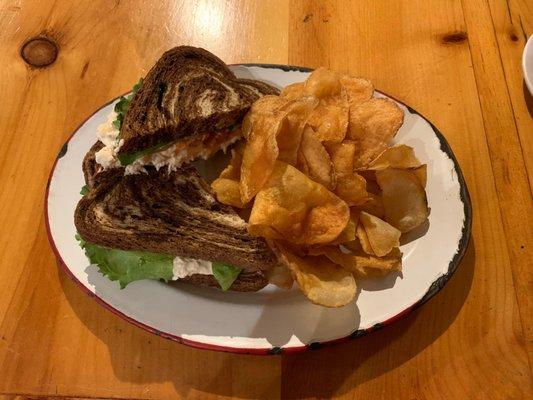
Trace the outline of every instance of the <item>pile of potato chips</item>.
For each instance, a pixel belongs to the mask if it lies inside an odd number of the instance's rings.
[[[230,164],[211,185],[219,201],[243,209],[249,209],[249,232],[267,239],[282,263],[270,272],[270,282],[289,289],[295,279],[305,295],[314,303],[330,307],[344,306],[356,296],[356,278],[374,276],[400,270],[402,255],[399,249],[400,236],[427,221],[428,211],[425,189],[426,179],[426,165],[421,165],[410,147],[403,145],[389,147],[392,139],[403,123],[403,112],[393,101],[373,97],[374,89],[370,81],[321,68],[314,71],[305,82],[289,85],[277,96],[265,96],[254,103],[243,123],[244,143],[233,151]]]

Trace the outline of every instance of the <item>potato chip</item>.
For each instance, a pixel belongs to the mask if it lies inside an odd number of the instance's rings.
[[[299,155],[296,166],[299,169],[315,181],[323,185],[329,189],[333,189],[335,186],[335,176],[332,163],[330,159],[329,155],[324,146],[316,137],[314,132],[311,127],[306,127],[303,133],[299,149]]]
[[[335,104],[328,104],[322,100],[314,111],[313,111],[306,122],[315,130],[317,137],[320,141],[341,142],[345,137],[347,132],[349,119],[349,111],[348,106],[341,103]]]
[[[343,75],[340,79],[340,83],[343,91],[346,93],[348,103],[350,107],[354,107],[372,98],[374,90],[372,83],[366,79],[354,77],[349,75]]]
[[[358,252],[363,252],[360,241],[358,239],[348,242],[342,243],[341,246],[342,247],[349,251],[353,253]]]
[[[251,112],[248,112],[243,119],[242,125],[241,128],[242,134],[245,139],[248,139],[248,136],[249,138],[252,127],[252,123],[253,119],[252,114]]]
[[[280,97],[275,95],[266,95],[255,101],[250,110],[243,119],[242,128],[243,137],[247,139],[250,135],[254,121],[262,116],[279,117],[283,112],[279,109],[288,103],[289,99]]]
[[[374,195],[380,196],[381,194],[381,190],[379,186],[376,181],[375,171],[369,170],[357,170],[357,173],[363,177],[366,181],[366,191]]]
[[[286,104],[279,109],[285,112],[281,128],[277,135],[277,142],[279,153],[278,160],[289,163],[294,166],[297,164],[297,154],[302,138],[303,132],[308,116],[317,105],[319,100],[312,98],[303,98]]]
[[[366,189],[366,182],[363,177],[355,172],[345,174],[341,174],[337,175],[336,180],[335,194],[343,200],[350,206],[356,206],[364,203],[369,199],[369,194]]]
[[[376,178],[375,171],[371,170],[363,169],[359,169],[358,168],[357,173],[364,177],[367,182],[376,182]]]
[[[363,225],[364,224],[359,224],[356,229],[356,235],[359,240],[360,245],[362,250],[367,254],[375,255],[369,240],[365,229]]]
[[[212,188],[218,201],[224,204],[233,206],[238,208],[242,208],[246,205],[241,200],[240,190],[240,186],[239,182],[231,179],[223,178],[217,178],[211,185]]]
[[[211,186],[218,201],[224,204],[230,205],[238,208],[242,208],[246,205],[241,200],[239,179],[240,181],[240,171],[242,160],[242,153],[243,149],[241,145],[231,150],[232,156],[229,164],[221,173],[218,179],[212,182]]]
[[[356,282],[351,272],[337,265],[325,257],[301,257],[297,256],[286,249],[280,246],[281,258],[286,264],[293,274],[301,290],[313,303],[329,307],[341,307],[351,302],[356,297]]]
[[[333,240],[330,244],[340,244],[348,242],[354,241],[356,236],[357,220],[354,221],[351,217],[347,225],[337,238]]]
[[[384,215],[385,215],[383,203],[381,195],[377,195],[372,193],[368,193],[368,198],[362,203],[356,206],[359,210],[364,211],[377,217],[383,219]]]
[[[321,67],[313,71],[304,83],[303,94],[305,96],[312,96],[316,98],[321,99],[333,96],[340,95],[341,87],[339,74],[323,67]]]
[[[282,118],[271,116],[262,116],[254,120],[252,129],[244,150],[241,168],[241,173],[240,190],[242,202],[244,204],[248,203],[259,191],[264,185],[268,179],[272,171],[279,152],[277,145],[276,137],[282,126],[283,120]]]
[[[415,228],[424,222],[428,218],[429,213],[425,191],[417,176],[409,171],[396,169],[387,169],[376,173],[378,183],[382,190],[382,197],[385,215],[385,220],[402,232],[407,232]]]
[[[276,115],[280,112],[281,108],[287,105],[290,101],[289,99],[282,97],[274,95],[265,95],[254,102],[250,110],[250,114],[257,116],[272,115]]]
[[[364,228],[369,242],[374,254],[381,257],[387,254],[395,247],[399,247],[399,239],[401,235],[400,231],[391,225],[379,218],[365,212],[361,212],[359,217],[361,224]]]
[[[398,248],[392,249],[390,253],[380,258],[360,252],[358,253],[346,253],[340,250],[339,246],[321,246],[323,247],[310,249],[309,254],[316,256],[324,255],[334,263],[353,273],[358,277],[367,277],[383,275],[392,271],[401,270],[401,253]]]
[[[333,262],[339,265],[349,271],[354,272],[357,270],[356,261],[350,253],[345,253],[340,250],[339,246],[320,246],[322,247],[310,248],[307,255],[312,256],[325,256]]]
[[[304,82],[297,82],[284,87],[280,94],[280,97],[283,97],[289,100],[293,100],[302,97],[303,93],[304,86]]]
[[[348,206],[339,198],[323,186],[315,182],[295,168],[278,160],[271,175],[263,189],[257,194],[250,217],[248,230],[251,234],[265,237],[278,238],[283,238],[292,243],[309,245],[329,242],[337,238],[347,225],[350,215]]]
[[[417,168],[421,166],[420,162],[415,156],[413,148],[406,145],[399,145],[397,146],[388,148],[370,163],[366,169],[371,170],[382,170],[388,168],[408,169],[413,168]]]
[[[363,278],[381,276],[394,271],[400,271],[402,267],[402,254],[398,248],[393,248],[390,253],[380,258],[366,254],[358,254],[354,255],[357,266],[356,277]]]
[[[417,168],[414,168],[409,171],[416,176],[423,187],[425,188],[427,183],[427,164],[423,164]]]
[[[355,151],[355,142],[347,140],[342,141],[344,142],[338,143],[326,143],[325,145],[333,163],[334,169],[337,174],[348,174],[353,172],[353,162]]]
[[[354,160],[354,167],[359,168],[368,165],[373,159],[387,148],[390,141],[403,123],[403,112],[393,101],[386,99],[379,99],[373,98],[355,107],[350,107],[350,117],[347,138],[356,142],[356,152]]]
[[[267,272],[267,278],[270,283],[275,285],[281,288],[286,290],[290,289],[293,285],[294,280],[290,271],[287,266],[283,264],[279,264],[271,268]]]

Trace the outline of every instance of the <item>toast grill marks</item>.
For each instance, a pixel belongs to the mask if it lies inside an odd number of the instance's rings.
[[[180,46],[166,52],[148,73],[141,87],[132,100],[122,126],[121,137],[124,142],[118,154],[127,154],[160,144],[173,142],[185,136],[192,136],[215,130],[225,129],[241,119],[251,105],[259,96],[260,88],[246,81],[241,84],[223,62],[217,57],[203,49],[185,46]],[[259,85],[264,88],[266,84]]]
[[[217,202],[210,192],[209,188],[194,169],[188,168],[168,174],[152,170],[147,174],[131,175],[103,182],[95,188],[79,202],[75,215],[76,227],[83,238],[89,242],[112,248],[155,252],[184,257],[224,262],[250,270],[265,269],[275,263],[275,257],[263,239],[252,237],[247,233],[246,224],[232,209]]]

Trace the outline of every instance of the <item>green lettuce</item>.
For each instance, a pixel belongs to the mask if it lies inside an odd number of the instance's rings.
[[[133,97],[137,93],[143,82],[143,78],[139,78],[141,79],[133,86],[132,93],[127,96],[121,96],[120,100],[115,104],[114,110],[117,114],[117,118],[113,121],[113,125],[119,130],[120,130],[127,110]]]
[[[234,282],[242,271],[240,268],[234,266],[221,263],[217,262],[212,262],[212,268],[213,274],[215,278],[218,282],[220,286],[224,291],[229,289]]]
[[[173,256],[169,255],[148,252],[134,251],[128,251],[103,247],[89,243],[84,240],[77,233],[76,238],[91,263],[97,265],[99,272],[112,281],[118,281],[122,290],[131,282],[146,279],[152,279],[168,281],[173,279]],[[229,289],[240,273],[241,269],[233,266],[213,261],[212,266],[214,276],[223,290]]]
[[[77,234],[76,238],[79,242],[90,262],[97,265],[99,272],[108,277],[112,281],[118,281],[121,288],[125,288],[129,283],[139,280],[146,279],[161,279],[167,281],[172,279],[173,275],[173,256],[169,255],[155,253],[136,251],[127,251],[116,249],[107,248],[92,244],[85,241]]]
[[[88,193],[89,193],[89,189],[87,185],[85,185],[81,188],[80,193],[80,194],[84,196],[85,195]]]

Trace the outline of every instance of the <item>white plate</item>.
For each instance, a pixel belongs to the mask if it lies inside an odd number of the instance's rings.
[[[51,245],[68,275],[86,292],[107,308],[132,323],[156,334],[196,347],[241,353],[276,354],[314,348],[360,336],[381,327],[414,310],[440,290],[455,270],[466,249],[470,235],[471,211],[469,196],[462,174],[450,148],[442,135],[427,121],[412,109],[399,103],[405,114],[405,121],[394,141],[412,146],[421,161],[428,164],[428,200],[431,211],[428,224],[410,235],[409,242],[401,247],[404,257],[402,273],[377,279],[370,279],[358,282],[361,290],[356,301],[335,310],[313,305],[295,288],[290,291],[283,291],[271,285],[256,293],[236,293],[182,284],[177,288],[158,281],[138,281],[121,291],[117,282],[112,282],[99,274],[94,266],[89,266],[87,259],[74,237],[76,232],[73,219],[74,210],[81,196],[79,192],[84,183],[81,164],[84,155],[95,141],[96,127],[105,120],[113,106],[114,101],[96,112],[77,129],[61,150],[51,173],[46,193],[46,220]],[[231,67],[237,76],[263,80],[281,87],[294,82],[305,80],[310,71],[304,68],[274,65],[238,65]]]
[[[522,61],[522,66],[524,77],[525,82],[531,95],[533,95],[533,35],[531,35],[528,40],[526,44],[523,52]]]

